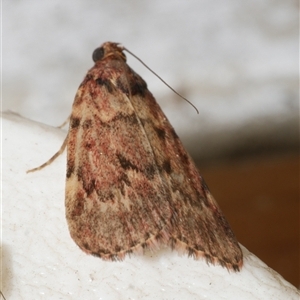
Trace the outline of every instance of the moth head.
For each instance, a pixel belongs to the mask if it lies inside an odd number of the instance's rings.
[[[106,42],[99,47],[94,50],[92,57],[94,62],[100,61],[105,59],[109,56],[111,60],[114,55],[116,59],[120,59],[124,61],[126,61],[126,55],[123,53],[124,47],[119,44],[121,43]]]

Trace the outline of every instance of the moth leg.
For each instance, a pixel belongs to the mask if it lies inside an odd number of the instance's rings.
[[[66,146],[67,145],[68,135],[67,135],[61,147],[58,152],[57,152],[46,162],[38,167],[28,170],[26,173],[28,173],[40,170],[45,167],[51,164],[57,157],[63,153]]]
[[[71,115],[69,115],[67,119],[59,126],[56,127],[58,128],[62,128],[68,123],[69,123]]]

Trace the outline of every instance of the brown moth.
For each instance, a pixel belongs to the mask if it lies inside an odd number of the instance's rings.
[[[224,216],[194,164],[171,125],[147,87],[147,83],[126,64],[125,48],[117,43],[107,42],[93,52],[94,67],[90,69],[78,90],[73,105],[68,135],[59,154],[67,145],[67,170],[65,203],[67,220],[71,236],[80,248],[87,253],[100,257],[105,260],[122,260],[126,254],[143,252],[145,249],[156,250],[162,243],[197,259],[204,257],[208,263],[219,264],[230,270],[239,271],[243,263],[243,255],[238,243]]]

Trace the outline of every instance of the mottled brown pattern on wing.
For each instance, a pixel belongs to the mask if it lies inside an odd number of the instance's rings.
[[[68,161],[66,191],[66,215],[72,237],[82,250],[108,260],[123,259],[124,255],[136,252],[142,252],[144,248],[156,249],[160,243],[166,244],[195,258],[204,257],[209,263],[218,263],[230,269],[239,270],[242,265],[242,252],[228,224],[191,159],[183,147],[174,130],[151,94],[142,78],[127,66],[121,47],[114,43],[105,43],[95,57],[99,60],[89,72],[78,90],[73,106],[68,137]]]

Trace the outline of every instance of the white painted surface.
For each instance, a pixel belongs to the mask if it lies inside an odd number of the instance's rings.
[[[231,273],[219,266],[209,266],[203,261],[196,261],[166,249],[162,249],[159,253],[128,257],[122,262],[105,262],[98,258],[86,255],[75,244],[69,235],[64,213],[65,153],[48,167],[38,172],[26,174],[26,170],[39,165],[44,162],[59,149],[67,132],[62,130],[27,120],[10,113],[4,113],[2,117],[2,153],[3,157],[2,176],[2,257],[3,267],[2,288],[7,300],[34,299],[176,299],[262,299],[266,300],[299,299],[300,294],[295,288],[243,247],[245,259],[244,266],[240,273]]]

